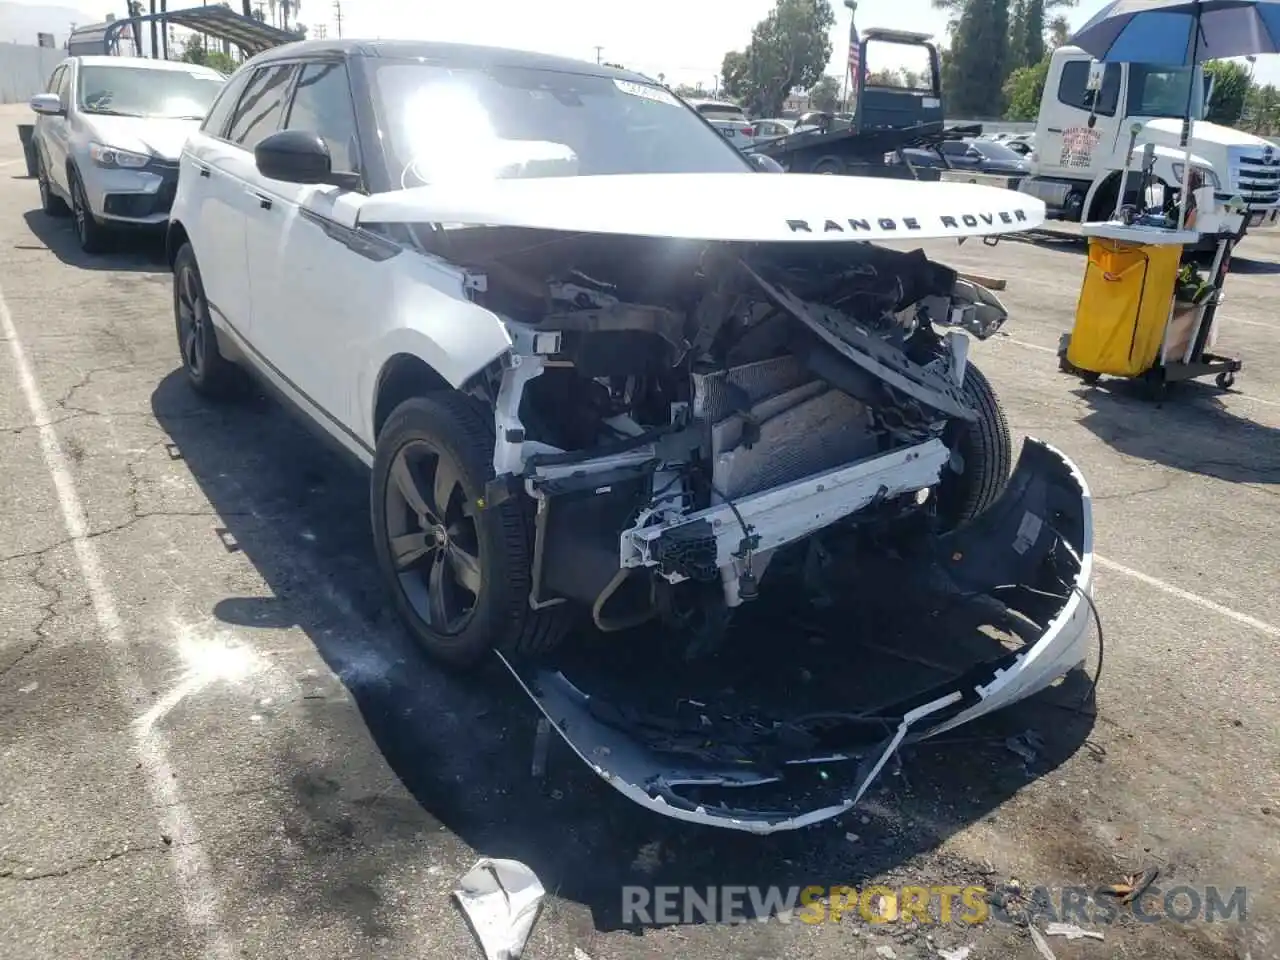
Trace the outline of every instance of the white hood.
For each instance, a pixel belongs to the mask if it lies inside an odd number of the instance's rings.
[[[359,203],[359,223],[423,222],[447,224],[525,227],[559,231],[738,242],[782,242],[906,240],[1008,233],[1038,227],[1045,219],[1045,204],[1034,197],[1005,189],[974,184],[906,181],[807,174],[768,174],[745,172],[712,174],[653,174],[498,180],[451,186],[429,186],[372,195]]]
[[[1191,144],[1194,150],[1197,143],[1233,147],[1237,146],[1260,147],[1271,146],[1270,142],[1259,137],[1242,131],[1204,121],[1194,121],[1191,130]],[[1140,141],[1148,140],[1161,146],[1178,147],[1181,138],[1182,120],[1162,118],[1150,120],[1145,123]]]
[[[85,115],[91,122],[93,139],[107,146],[142,154],[152,154],[163,159],[177,161],[183,147],[190,134],[199,128],[201,121],[94,115]]]

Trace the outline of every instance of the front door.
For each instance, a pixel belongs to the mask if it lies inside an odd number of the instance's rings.
[[[380,304],[388,301],[392,277],[378,266],[397,248],[344,225],[339,209],[345,191],[337,187],[290,184],[258,177],[248,221],[247,240],[253,310],[252,333],[254,343],[274,370],[302,400],[320,414],[327,429],[349,445],[356,430],[354,410],[355,376],[366,338],[374,334]],[[339,60],[303,64],[283,128],[305,130],[319,135],[329,147],[333,172],[362,173],[357,130],[346,66]]]
[[[51,77],[47,92],[58,94],[65,112],[63,116],[41,115],[37,121],[40,136],[39,140],[43,148],[47,175],[58,193],[69,197],[69,185],[66,169],[69,146],[69,112],[71,108],[70,89],[71,65],[67,63],[57,67]]]
[[[1121,92],[1123,69],[1119,63],[1106,63],[1101,89],[1095,93],[1089,89],[1090,58],[1065,60],[1058,82],[1053,108],[1046,116],[1043,112],[1037,131],[1036,153],[1038,171],[1041,175],[1091,181],[1108,167],[1112,155],[1119,121],[1117,115]]]
[[[248,221],[257,208],[253,193],[258,178],[252,151],[257,142],[277,129],[284,110],[289,83],[295,68],[291,65],[268,65],[254,71],[223,122],[216,122],[224,104],[218,101],[203,132],[192,138],[181,176],[197,176],[199,213],[193,220],[200,232],[191,238],[202,269],[206,295],[211,307],[241,340],[251,339],[252,315],[247,244]]]

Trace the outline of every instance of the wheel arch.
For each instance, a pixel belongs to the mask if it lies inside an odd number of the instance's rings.
[[[1094,206],[1100,197],[1105,197],[1109,195],[1112,188],[1118,189],[1121,175],[1119,171],[1111,171],[1096,178],[1085,196],[1081,214],[1081,222],[1093,221]],[[1114,195],[1111,202],[1114,203]],[[1104,219],[1110,219],[1109,215]]]
[[[392,355],[383,363],[376,377],[371,411],[372,417],[372,437],[376,440],[392,411],[407,399],[433,392],[450,390],[452,385],[438,371],[419,356],[412,353],[400,352]]]
[[[185,227],[180,220],[171,220],[166,230],[165,241],[165,255],[168,266],[173,269],[178,252],[184,244],[189,243],[190,239]]]

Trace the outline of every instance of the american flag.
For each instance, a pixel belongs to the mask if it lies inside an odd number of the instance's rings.
[[[851,17],[848,61],[850,76],[850,100],[855,99],[858,93],[860,64],[860,42],[856,26]]]

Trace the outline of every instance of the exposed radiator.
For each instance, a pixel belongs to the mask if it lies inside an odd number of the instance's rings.
[[[709,425],[713,467],[713,481],[719,493],[730,499],[745,496],[856,461],[879,452],[867,406],[809,374],[797,359],[786,356],[713,373],[694,376],[694,410]],[[760,436],[748,447],[748,422],[756,424]],[[738,411],[744,406],[749,408],[749,420]]]

